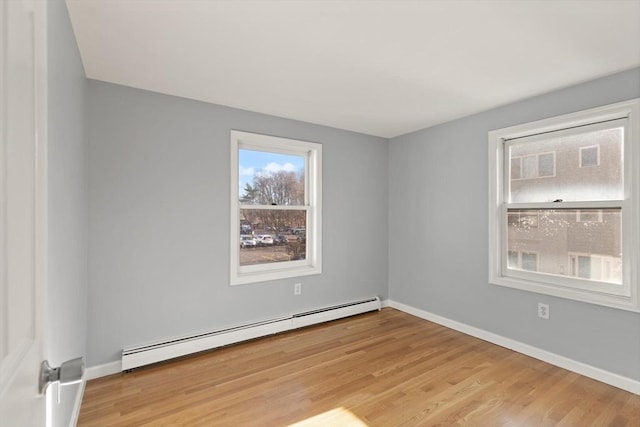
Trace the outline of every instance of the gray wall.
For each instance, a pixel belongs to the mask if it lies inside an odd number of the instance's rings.
[[[388,282],[387,140],[383,139],[94,81],[89,81],[90,254],[88,302],[88,365],[92,366],[119,360],[122,347],[175,336],[239,324],[372,295],[387,296]],[[323,275],[229,287],[229,235],[230,133],[232,129],[323,143]],[[303,295],[293,296],[294,282],[303,283]]]
[[[640,314],[557,298],[488,284],[488,206],[487,133],[491,130],[630,99],[640,96],[640,68],[506,106],[392,139],[389,144],[389,284],[390,299],[547,350],[640,381]],[[551,320],[545,321],[537,318],[537,302],[550,303]]]
[[[85,355],[87,330],[87,281],[88,223],[87,146],[85,130],[85,95],[87,83],[65,3],[61,0],[48,2],[48,128],[48,286],[46,300],[46,353],[52,366],[58,366],[66,360]],[[54,410],[54,425],[64,426],[69,424],[79,385],[62,387],[61,403]]]
[[[229,326],[375,294],[404,303],[635,379],[640,379],[640,314],[627,312],[487,284],[487,131],[640,96],[640,69],[636,69],[388,140],[94,81],[89,82],[90,249],[88,303],[88,366],[119,360],[122,347],[195,332]],[[231,128],[323,143],[324,159],[324,270],[323,275],[231,287],[228,283],[229,165],[229,132]],[[551,319],[545,322],[536,317],[537,302],[550,303]],[[293,296],[293,282],[303,282],[303,295]]]

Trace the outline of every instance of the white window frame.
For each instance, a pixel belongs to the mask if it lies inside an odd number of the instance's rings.
[[[318,274],[322,274],[322,250],[321,246],[322,224],[322,144],[240,131],[231,130],[231,167],[230,264],[230,285],[237,285]],[[240,209],[280,209],[305,210],[307,215],[306,230],[306,255],[304,260],[287,261],[252,265],[240,266]],[[305,199],[303,209],[299,206],[290,207],[248,204],[241,204],[239,198],[239,164],[238,155],[240,148],[275,153],[301,156],[305,156]]]
[[[592,145],[580,147],[579,152],[579,166],[580,168],[591,167],[595,167],[600,166],[600,144],[596,144]],[[582,154],[584,150],[589,149],[593,149],[591,148],[596,148],[596,164],[594,165],[583,165],[583,158]]]
[[[632,311],[640,312],[640,282],[638,274],[640,247],[640,99],[631,100],[552,118],[496,130],[489,131],[489,283],[549,295]],[[569,134],[576,128],[608,122],[619,119],[624,125],[623,160],[624,198],[620,200],[606,201],[547,203],[509,203],[505,200],[510,171],[505,164],[505,146],[510,140],[538,135],[543,138],[546,133],[566,130]],[[580,279],[572,277],[507,269],[508,225],[507,208],[516,209],[592,209],[621,208],[623,268],[621,285]]]

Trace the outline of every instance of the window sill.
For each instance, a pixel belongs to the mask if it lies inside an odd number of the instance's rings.
[[[507,276],[496,276],[489,279],[489,284],[512,288],[547,295],[614,308],[635,312],[640,312],[640,305],[638,299],[638,295],[627,296],[623,295],[616,295],[588,290],[582,290],[574,288],[564,287],[518,278]]]
[[[244,273],[240,273],[231,277],[230,282],[230,286],[255,283],[296,277],[322,274],[322,269],[317,266],[302,266],[304,267],[284,268],[276,270]]]

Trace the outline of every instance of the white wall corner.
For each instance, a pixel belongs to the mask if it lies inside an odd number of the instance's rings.
[[[576,373],[602,382],[640,396],[640,381],[630,378],[583,363],[515,340],[441,316],[401,303],[391,300],[385,300],[382,306],[388,306],[418,317],[483,340],[509,349]]]

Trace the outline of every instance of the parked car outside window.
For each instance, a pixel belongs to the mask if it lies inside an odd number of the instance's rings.
[[[270,246],[274,244],[274,240],[272,236],[267,234],[263,235],[257,235],[256,239],[258,246]]]
[[[248,235],[241,235],[240,246],[242,248],[254,248],[258,245],[256,241],[252,236]]]
[[[287,245],[288,243],[288,239],[286,236],[282,235],[277,235],[274,240],[274,244],[279,245]]]

